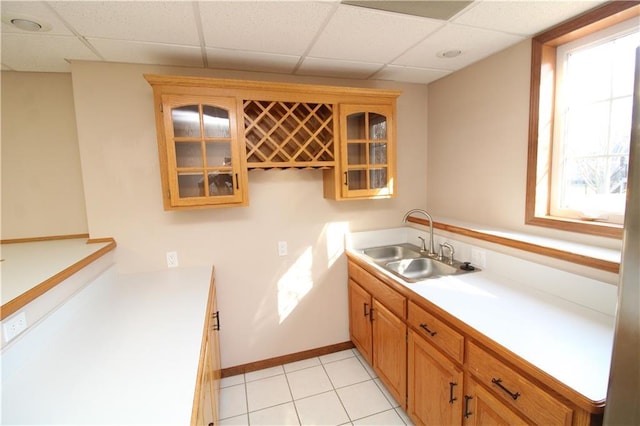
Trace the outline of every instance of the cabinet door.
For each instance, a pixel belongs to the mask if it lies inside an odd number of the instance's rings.
[[[408,413],[414,423],[424,425],[462,425],[462,410],[464,402],[462,393],[463,387],[463,372],[455,364],[413,331],[409,331],[408,344]]]
[[[221,368],[220,353],[219,334],[221,318],[217,306],[215,283],[212,281],[209,298],[209,312],[210,318],[208,340],[208,345],[211,380],[211,389],[212,391],[211,400],[213,411],[213,424],[218,425],[220,383],[221,379]]]
[[[374,369],[389,391],[403,408],[406,407],[406,381],[407,373],[406,369],[407,361],[406,341],[407,331],[405,323],[376,300],[374,300],[372,316],[373,324],[373,365]]]
[[[246,204],[246,174],[242,165],[241,151],[239,146],[236,99],[229,98],[177,95],[162,95],[162,101],[165,136],[164,140],[166,156],[160,156],[166,159],[166,164],[160,164],[166,181],[165,208],[169,208]]]
[[[518,416],[504,404],[472,379],[467,381],[464,399],[464,416],[465,426],[509,426],[526,425],[527,423]]]
[[[350,335],[352,341],[368,363],[371,365],[373,364],[372,349],[372,327],[370,317],[372,307],[371,303],[372,301],[371,297],[368,293],[352,280],[349,280],[349,303]]]
[[[377,106],[355,105],[340,105],[340,119],[342,190],[342,198],[387,198],[395,196],[395,135],[394,108],[390,105]]]
[[[205,349],[204,365],[202,370],[202,374],[199,378],[199,391],[200,391],[197,410],[197,416],[195,420],[195,425],[208,425],[217,424],[217,419],[216,414],[217,410],[213,403],[212,392],[213,394],[213,378],[211,366],[211,360],[209,352],[209,346],[206,344]],[[193,419],[192,420],[192,424],[194,424]]]

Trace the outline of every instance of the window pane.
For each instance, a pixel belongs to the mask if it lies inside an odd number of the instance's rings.
[[[207,105],[203,105],[203,117],[204,121],[205,137],[213,137],[228,138],[230,134],[229,114],[227,110]]]
[[[230,142],[206,142],[206,155],[207,167],[231,166],[231,146]]]
[[[374,169],[370,170],[370,184],[372,189],[376,189],[385,188],[387,185],[387,168],[381,168],[379,169]]]
[[[369,164],[387,164],[387,143],[371,143],[370,146],[370,159]]]
[[[365,139],[365,113],[355,113],[347,116],[347,139],[351,140],[358,139]]]
[[[200,124],[199,105],[189,105],[182,107],[176,108],[172,110],[172,118],[174,130],[174,137],[200,137]]]
[[[176,159],[177,167],[202,167],[202,147],[200,142],[175,142],[176,154]]]
[[[359,165],[366,164],[366,143],[347,143],[347,152],[348,156],[347,160],[347,164],[352,165]]]
[[[366,172],[365,170],[349,170],[348,173],[348,186],[349,190],[356,190],[367,189],[367,185]]]
[[[386,126],[387,122],[385,116],[375,113],[369,113],[369,139],[374,140],[379,140],[387,138],[387,130]]]
[[[611,129],[609,151],[610,154],[624,154],[629,155],[632,117],[632,96],[621,98],[613,101],[611,112]]]
[[[179,197],[181,198],[198,197],[204,195],[203,182],[203,173],[178,173],[178,181]]]

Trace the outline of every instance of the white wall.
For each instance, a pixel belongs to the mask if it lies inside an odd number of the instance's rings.
[[[177,250],[181,266],[214,264],[217,271],[218,299],[222,322],[221,342],[223,368],[349,340],[347,310],[346,261],[340,250],[344,231],[378,228],[398,225],[405,210],[426,205],[426,86],[377,83],[380,87],[405,90],[398,102],[398,197],[393,200],[380,200],[336,202],[323,199],[321,172],[312,170],[252,171],[249,176],[250,207],[171,212],[163,211],[151,88],[143,78],[142,73],[206,75],[220,77],[287,81],[337,85],[374,85],[357,81],[306,79],[264,74],[220,72],[192,69],[83,62],[74,62],[71,67],[89,229],[91,236],[112,236],[117,240],[116,263],[122,273],[165,268],[165,251]],[[277,241],[288,241],[289,256],[277,257]]]
[[[2,216],[1,239],[36,237],[87,233],[87,222],[82,184],[71,79],[70,74],[52,73],[23,73],[3,71],[1,80],[2,112]]]
[[[596,237],[566,232],[524,224],[528,138],[531,41],[527,40],[430,84],[428,102],[428,208],[434,216],[451,218],[472,223],[611,248],[620,248],[620,240]]]

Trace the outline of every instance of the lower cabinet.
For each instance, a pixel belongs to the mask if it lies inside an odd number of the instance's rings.
[[[460,425],[462,421],[464,400],[463,395],[463,370],[453,362],[443,355],[422,337],[410,329],[408,340],[408,402],[407,413],[416,424],[431,425]]]
[[[465,385],[465,389],[463,414],[465,426],[496,425],[508,425],[512,426],[527,425],[528,423],[518,416],[509,408],[489,392],[480,385],[478,385],[474,379],[468,379]]]
[[[212,276],[203,335],[193,408],[191,422],[191,426],[212,426],[218,424],[218,407],[221,369],[220,364],[219,334],[220,324],[220,317],[217,308],[214,276],[212,272]]]
[[[600,424],[602,408],[596,405],[585,405],[583,396],[568,391],[558,392],[563,387],[544,374],[532,374],[532,366],[511,356],[507,362],[500,354],[503,349],[488,338],[464,327],[441,311],[408,290],[392,286],[350,259],[349,264],[349,310],[351,339],[391,393],[416,425],[455,425],[459,426],[500,425],[588,426]]]
[[[406,407],[406,338],[407,328],[402,313],[399,317],[392,309],[404,311],[404,302],[399,299],[394,299],[401,304],[394,303],[391,307],[386,306],[375,296],[382,296],[377,292],[378,288],[374,278],[360,269],[356,274],[357,283],[354,279],[349,279],[349,311],[351,340],[374,370],[391,394],[402,407]]]
[[[373,368],[394,398],[404,407],[406,406],[406,338],[407,328],[405,323],[377,300],[374,300],[371,316],[373,327]]]

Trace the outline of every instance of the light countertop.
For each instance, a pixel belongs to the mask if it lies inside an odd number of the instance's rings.
[[[375,264],[362,254],[361,248],[398,242],[413,242],[413,236],[407,241],[392,241],[389,232],[382,232],[383,239],[376,241],[375,232],[367,232],[361,240],[356,236],[349,252],[372,265],[379,271],[450,314],[594,402],[602,401],[606,399],[614,331],[615,317],[528,285],[522,285],[520,277],[516,275],[509,277],[487,270],[461,275],[439,277],[416,283],[406,282]],[[544,279],[558,280],[555,285],[562,286],[565,279],[580,281],[580,277],[569,277],[568,273],[559,271],[556,277],[545,270]],[[615,287],[602,282],[606,292],[615,292]],[[401,235],[400,239],[408,239]]]
[[[2,353],[2,424],[190,424],[211,273],[210,267],[179,268],[147,273],[118,275],[113,266],[42,322],[33,328]]]
[[[0,263],[0,273],[2,277],[1,294],[1,305],[5,304],[38,285],[112,243],[106,242],[87,243],[87,238],[68,239],[2,244],[0,257],[4,260]]]

